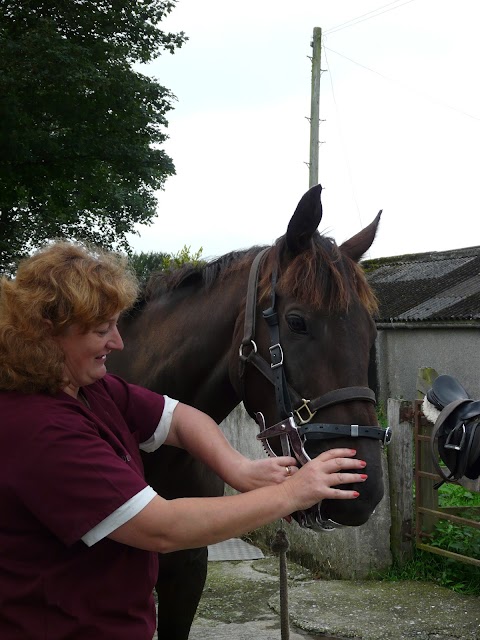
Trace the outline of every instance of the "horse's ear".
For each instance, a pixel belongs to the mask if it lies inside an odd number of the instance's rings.
[[[287,228],[286,238],[286,242],[288,249],[292,254],[297,255],[307,248],[314,233],[318,227],[322,216],[321,194],[322,188],[320,183],[307,191],[299,202]]]
[[[358,262],[371,246],[374,240],[378,227],[382,211],[381,209],[372,223],[371,223],[361,231],[351,238],[343,243],[340,247],[340,250],[354,260]]]

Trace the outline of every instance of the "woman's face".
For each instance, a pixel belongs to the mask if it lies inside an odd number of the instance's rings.
[[[64,391],[77,398],[78,388],[90,384],[106,376],[106,358],[111,351],[123,349],[123,342],[117,327],[118,318],[120,314],[116,314],[109,320],[89,330],[85,333],[79,326],[74,324],[67,328],[63,334],[55,338],[65,355],[65,373],[70,382]]]

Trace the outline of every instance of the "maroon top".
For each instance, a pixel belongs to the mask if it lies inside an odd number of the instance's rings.
[[[0,392],[0,449],[2,456],[0,467],[0,638],[28,640],[97,640],[111,638],[117,640],[151,640],[155,627],[155,613],[152,593],[157,575],[157,555],[112,541],[106,537],[89,548],[80,538],[146,486],[138,445],[151,437],[161,418],[164,406],[163,396],[129,384],[114,376],[108,375],[103,379],[83,389],[91,409],[64,392],[51,396],[43,394],[23,395],[16,392]]]

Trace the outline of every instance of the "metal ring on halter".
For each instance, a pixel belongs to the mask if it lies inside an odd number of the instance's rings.
[[[254,340],[252,340],[254,339],[250,340],[250,344],[254,353],[257,353],[257,346]],[[240,344],[239,351],[239,355],[242,359],[243,355],[243,347],[248,345]]]

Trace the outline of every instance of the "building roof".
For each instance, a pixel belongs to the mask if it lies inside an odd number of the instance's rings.
[[[404,255],[363,261],[362,265],[379,301],[379,311],[376,322],[443,322],[480,320],[480,246],[455,250]]]

